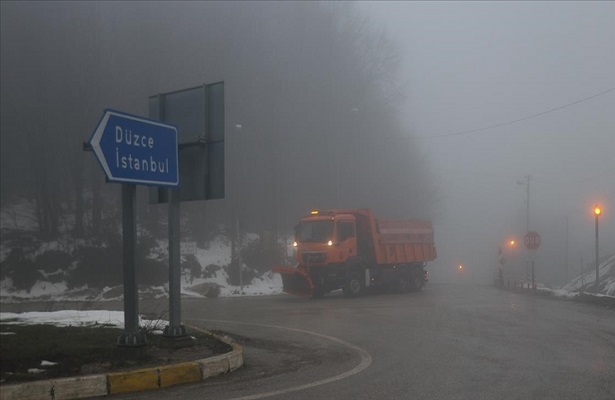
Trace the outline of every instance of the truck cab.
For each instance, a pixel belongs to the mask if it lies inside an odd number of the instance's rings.
[[[295,229],[295,240],[296,256],[298,263],[307,266],[317,266],[344,263],[351,257],[357,257],[358,249],[356,229],[356,217],[350,214],[322,215],[314,211],[311,215],[302,219]]]

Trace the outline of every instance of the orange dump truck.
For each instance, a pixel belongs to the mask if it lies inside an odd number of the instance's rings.
[[[283,281],[283,290],[288,293],[302,296],[319,297],[333,290],[340,289],[348,296],[358,296],[369,288],[387,288],[401,292],[421,290],[426,280],[425,263],[436,258],[433,228],[431,222],[418,220],[377,220],[370,209],[334,209],[322,211],[314,211],[309,215],[301,219],[295,230],[295,240],[294,245],[298,263],[297,267],[279,266],[273,267],[273,271],[281,274]]]

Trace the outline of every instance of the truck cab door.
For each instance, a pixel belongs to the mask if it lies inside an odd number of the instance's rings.
[[[342,263],[352,257],[357,257],[357,246],[355,222],[353,221],[337,221],[336,226],[336,241],[333,255],[334,257],[334,262]]]

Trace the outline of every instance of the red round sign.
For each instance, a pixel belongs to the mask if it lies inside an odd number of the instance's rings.
[[[528,232],[524,237],[524,243],[526,248],[533,250],[537,249],[540,245],[541,244],[541,240],[540,236],[537,232],[531,231],[533,232]]]

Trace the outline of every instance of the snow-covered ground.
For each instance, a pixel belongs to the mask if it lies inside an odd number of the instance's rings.
[[[65,282],[55,283],[39,280],[28,290],[14,290],[10,277],[0,281],[0,298],[5,302],[48,300],[96,301],[117,300],[121,299],[123,295],[122,287],[107,287],[101,290],[97,291],[85,287],[69,290]],[[209,278],[193,278],[186,274],[182,274],[181,285],[181,295],[195,297],[206,297],[207,292],[212,286],[219,288],[219,297],[266,295],[282,294],[282,281],[280,276],[269,271],[255,278],[241,286],[233,286],[228,284],[228,273],[221,267]],[[202,249],[189,245],[184,247],[183,255],[187,252],[194,255],[202,267],[213,265],[224,266],[229,264],[231,260],[231,250],[229,245],[218,239],[210,243],[209,249]],[[144,296],[159,297],[168,295],[168,287],[140,287],[139,292]]]
[[[615,254],[608,258],[599,265],[600,287],[600,293],[610,296],[615,296]],[[595,270],[591,270],[577,277],[564,286],[563,290],[570,292],[577,292],[589,290],[594,284],[596,279],[595,276]]]
[[[598,293],[595,289],[596,275],[593,269],[582,274],[573,279],[568,283],[559,289],[552,289],[537,283],[537,290],[544,292],[548,292],[557,297],[574,298],[580,295],[600,297],[607,297],[615,299],[615,253],[599,264],[599,273],[600,279]]]
[[[0,298],[3,302],[47,300],[100,301],[121,299],[123,295],[123,287],[107,287],[101,290],[95,290],[86,286],[75,289],[69,289],[66,281],[55,282],[47,281],[43,277],[26,290],[16,290],[10,277],[0,281]],[[224,268],[220,268],[207,278],[193,278],[186,271],[182,272],[181,292],[186,296],[203,297],[211,287],[219,287],[219,296],[225,297],[236,296],[271,295],[282,293],[282,282],[280,276],[269,272],[245,282],[243,287],[228,285],[228,275]],[[12,249],[7,244],[5,239],[8,232],[28,233],[36,231],[35,206],[26,199],[0,209],[0,224],[3,239],[0,245],[0,262],[4,261]],[[231,261],[231,248],[229,243],[221,237],[210,242],[207,249],[198,248],[195,242],[181,242],[181,256],[194,255],[203,269],[210,265],[222,267],[229,265]],[[43,242],[32,256],[45,251],[58,250],[71,253],[77,243],[73,240]],[[168,295],[168,287],[139,287],[140,293],[145,296],[159,297]],[[166,253],[167,241],[159,241],[159,252]],[[254,240],[257,235],[247,235],[244,241]],[[44,271],[39,271],[44,276]]]
[[[224,269],[219,269],[212,278],[196,278],[192,279],[185,275],[182,278],[182,294],[192,296],[204,296],[197,290],[205,284],[216,284],[220,289],[220,297],[226,297],[248,295],[269,295],[282,293],[282,281],[280,275],[268,272],[244,284],[243,289],[239,286],[231,286],[227,283],[228,275]],[[183,246],[185,251],[195,255],[201,266],[205,267],[212,264],[223,266],[231,263],[231,250],[230,245],[219,239],[210,243],[209,249],[200,249],[196,247],[196,244]]]
[[[18,324],[22,325],[45,324],[49,324],[57,326],[92,326],[97,325],[123,328],[124,324],[124,312],[120,311],[92,310],[87,311],[67,310],[47,312],[30,312],[20,313],[0,312],[0,321],[4,324]],[[147,322],[140,318],[140,325]]]

